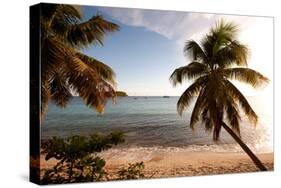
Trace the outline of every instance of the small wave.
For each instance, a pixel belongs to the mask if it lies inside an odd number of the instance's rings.
[[[145,156],[149,157],[152,154],[156,153],[160,154],[171,153],[194,152],[204,152],[225,153],[240,153],[244,152],[241,147],[237,144],[221,144],[217,145],[213,144],[204,144],[202,145],[191,145],[183,147],[165,147],[161,146],[143,147],[139,147],[137,146],[125,148],[126,147],[113,148],[103,152],[102,151],[103,155],[106,155],[123,156],[134,153],[141,153]],[[261,148],[258,146],[248,145],[251,150],[255,153],[268,153],[273,151],[272,149],[268,148]]]

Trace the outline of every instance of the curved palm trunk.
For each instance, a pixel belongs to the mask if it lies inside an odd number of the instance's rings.
[[[232,129],[227,126],[223,121],[222,124],[222,125],[224,128],[234,139],[248,155],[252,160],[257,167],[262,171],[267,171],[267,169],[257,157],[248,147],[236,134],[236,133],[232,131]]]

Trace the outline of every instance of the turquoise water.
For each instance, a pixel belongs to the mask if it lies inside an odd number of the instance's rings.
[[[59,108],[52,104],[49,105],[49,109],[46,115],[44,123],[41,130],[42,139],[50,138],[54,136],[81,135],[87,135],[98,132],[105,133],[109,133],[115,130],[120,130],[124,132],[126,136],[126,143],[119,147],[154,147],[158,148],[169,147],[188,148],[194,150],[203,150],[213,145],[219,151],[240,151],[239,145],[238,147],[231,138],[223,129],[220,142],[216,143],[212,142],[212,134],[205,131],[204,126],[198,124],[195,133],[189,127],[190,110],[185,113],[181,118],[176,111],[176,105],[178,97],[163,98],[163,97],[119,97],[116,104],[112,104],[112,102],[108,101],[104,114],[98,114],[92,109],[86,107],[79,97],[74,97],[69,105],[64,109]],[[267,142],[272,139],[266,132],[266,128],[262,125],[258,128],[254,128],[245,121],[241,123],[242,139],[253,149],[257,151],[267,151],[273,149]]]

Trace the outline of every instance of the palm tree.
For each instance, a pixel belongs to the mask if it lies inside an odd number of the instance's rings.
[[[103,45],[103,39],[108,32],[113,32],[118,30],[119,26],[104,19],[101,15],[97,15],[82,23],[82,15],[79,7],[70,5],[54,4],[41,4],[41,64],[41,119],[47,111],[49,101],[53,101],[57,105],[61,107],[65,107],[72,97],[73,93],[78,94],[83,100],[87,106],[94,108],[99,112],[103,111],[106,100],[110,97],[115,98],[115,93],[114,89],[115,83],[115,74],[111,68],[105,64],[80,52],[81,49],[89,46],[98,44]]]
[[[240,122],[241,118],[240,113],[242,109],[250,122],[256,125],[258,117],[250,105],[247,100],[234,84],[229,81],[229,79],[234,79],[248,84],[256,88],[269,81],[267,78],[258,72],[247,67],[247,59],[249,52],[248,47],[237,40],[238,29],[236,24],[220,20],[215,26],[211,28],[209,33],[198,43],[193,40],[187,41],[184,48],[185,55],[191,59],[191,63],[185,66],[180,67],[175,70],[170,77],[170,80],[174,86],[181,83],[186,79],[195,81],[186,89],[177,102],[177,109],[179,114],[182,115],[184,110],[189,107],[194,96],[198,96],[191,115],[190,126],[194,131],[196,122],[201,121],[205,126],[205,130],[213,132],[213,140],[218,142],[222,126],[228,132],[249,156],[260,170],[267,170],[261,162],[246,145],[241,139],[240,132]],[[228,122],[229,126],[224,122]]]

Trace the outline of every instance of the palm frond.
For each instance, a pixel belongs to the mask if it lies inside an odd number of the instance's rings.
[[[103,63],[99,61],[92,57],[90,57],[86,55],[79,52],[75,54],[86,64],[91,68],[95,70],[104,81],[108,82],[114,86],[116,85],[115,78],[116,75],[115,74],[111,67],[110,67]]]
[[[222,70],[224,71],[224,75],[226,78],[233,79],[249,84],[255,88],[263,85],[268,83],[269,81],[269,79],[264,76],[260,73],[256,71],[249,68],[244,68],[238,67],[240,68],[229,68]]]
[[[211,63],[210,61],[209,64],[214,64],[216,63],[213,58],[217,53],[218,51],[227,45],[230,41],[234,41],[236,38],[237,33],[238,31],[237,26],[233,23],[231,22],[227,23],[223,20],[221,20],[216,23],[216,26],[211,28],[210,33],[209,33],[202,39],[201,43],[205,53],[207,55],[208,59],[211,59]]]
[[[75,7],[77,6],[58,4],[44,4],[43,2],[42,6],[41,23],[44,27],[44,30],[49,32],[53,32],[62,33],[62,31],[66,29],[69,25],[76,24],[80,21],[82,17],[81,12]]]
[[[211,132],[211,131],[213,127],[212,120],[211,122],[209,108],[207,108],[207,105],[202,111],[201,116],[201,120],[202,122],[205,126],[205,131],[207,132]]]
[[[207,57],[205,53],[201,47],[197,42],[193,40],[190,40],[185,43],[184,52],[184,54],[192,60],[198,61],[196,60],[202,60],[202,62],[203,62],[207,61]]]
[[[225,90],[228,96],[231,97],[240,104],[241,109],[242,108],[249,120],[255,124],[257,123],[258,117],[255,112],[250,105],[247,100],[244,96],[230,81],[226,80],[224,82],[225,86]]]
[[[61,76],[64,75],[65,88],[61,88],[60,92],[63,90],[66,92],[65,95],[59,95],[58,90],[55,96],[53,90],[53,98],[58,105],[62,106],[66,105],[68,101],[71,97],[70,91],[73,91],[79,94],[79,95],[88,106],[96,109],[99,113],[103,112],[105,104],[108,98],[112,96],[113,100],[115,96],[115,92],[111,85],[106,82],[100,75],[97,71],[101,69],[93,68],[88,65],[84,62],[77,56],[77,52],[72,48],[65,45],[59,40],[54,37],[49,37],[45,42],[44,52],[47,53],[43,56],[44,58],[44,64],[52,65],[57,72],[56,67],[60,68],[61,72],[60,71]],[[56,85],[51,85],[58,87],[58,83],[54,76],[53,81]],[[49,69],[44,69],[45,72]]]
[[[62,107],[66,107],[66,106],[72,98],[71,89],[68,84],[67,81],[67,79],[63,73],[63,71],[59,72],[57,72],[54,76],[54,78],[51,83],[51,97],[52,101],[54,101],[56,105]]]
[[[109,32],[119,31],[119,26],[116,24],[105,20],[102,16],[98,15],[93,17],[89,20],[85,22],[78,24],[73,25],[71,26],[66,30],[64,35],[66,39],[72,46],[79,47],[83,46],[84,47],[89,45],[90,44],[98,44],[103,45],[103,42],[105,35]]]
[[[63,57],[61,55],[54,53],[55,52],[51,49],[50,49],[43,47],[42,50],[41,69],[41,119],[45,118],[44,117],[44,114],[47,112],[48,108],[48,104],[51,99],[51,83],[55,74],[56,65],[57,65],[56,61],[63,61]],[[48,47],[54,43],[51,42],[46,40]],[[58,46],[57,50],[61,49]],[[50,45],[49,44],[49,42],[50,42]]]
[[[60,40],[57,37],[53,36],[54,37],[49,37],[45,39],[41,47],[42,49],[42,65],[45,66],[50,66],[57,67],[65,62],[66,57],[73,56],[74,49],[71,48],[67,46]]]
[[[104,112],[104,107],[108,97],[112,97],[114,100],[115,94],[115,92],[113,87],[102,79],[99,76],[97,72],[82,61],[78,57],[74,56],[68,58],[68,66],[69,70],[68,75],[69,79],[68,80],[69,85],[73,88],[73,90],[79,94],[79,95],[83,100],[87,106],[94,108],[100,113]]]
[[[230,40],[237,37],[238,29],[237,25],[233,22],[227,22],[223,19],[222,19],[218,21],[217,21],[214,28],[213,26],[211,29],[210,35],[215,36],[213,37],[219,38],[225,40]]]
[[[227,119],[231,127],[239,137],[240,135],[240,126],[239,122],[241,119],[241,118],[239,114],[238,106],[237,106],[235,101],[231,98],[233,97],[231,96],[226,95],[226,102],[224,107],[225,109]]]
[[[54,18],[54,23],[60,22],[63,21],[69,25],[77,23],[80,21],[81,21],[82,17],[81,11],[77,8],[77,4],[76,6],[70,5],[65,5],[61,4],[59,5],[55,5],[60,7],[56,10],[56,16]]]
[[[220,110],[222,110],[220,106],[217,103],[217,98],[213,97],[212,97],[208,95],[206,100],[208,101],[206,107],[208,110],[209,111],[210,125],[207,126],[211,128],[212,128],[213,134],[213,140],[216,141],[219,139],[219,135],[221,130],[221,126],[220,121],[221,120],[223,111]],[[206,126],[205,124],[205,128],[206,130]]]
[[[231,42],[220,49],[215,55],[214,60],[219,66],[223,68],[226,67],[233,65],[243,66],[247,66],[247,60],[249,52],[249,50],[246,45],[244,45],[240,43],[237,41],[231,41]]]
[[[207,79],[207,76],[203,76],[203,77],[198,78],[195,82],[186,89],[179,99],[177,103],[177,109],[179,114],[182,115],[183,111],[189,106],[192,99],[196,94],[198,94],[204,85]]]
[[[194,130],[194,126],[199,120],[200,115],[204,108],[204,106],[206,103],[206,99],[204,95],[204,91],[205,91],[203,87],[200,91],[199,95],[195,103],[191,116],[190,123],[190,128],[191,126],[192,130]],[[206,113],[205,116],[206,118]]]
[[[51,94],[49,82],[45,81],[42,80],[41,83],[41,94],[40,92],[41,98],[41,106],[40,119],[43,120],[44,118],[44,114],[47,112],[48,108],[48,104],[51,98]]]
[[[203,76],[208,73],[209,69],[208,69],[207,65],[197,62],[193,61],[195,62],[192,62],[186,66],[181,66],[183,67],[178,68],[172,73],[170,77],[170,81],[172,82],[173,86],[176,86],[177,84],[181,84],[183,80],[188,79],[196,79],[201,76]]]

